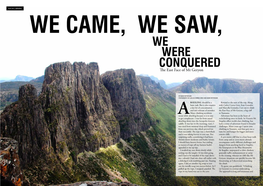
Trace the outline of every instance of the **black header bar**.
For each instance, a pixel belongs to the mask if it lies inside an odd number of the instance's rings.
[[[23,11],[24,10],[24,6],[7,6],[6,9],[8,11]]]

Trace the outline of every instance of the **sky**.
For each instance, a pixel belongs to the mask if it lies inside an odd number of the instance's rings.
[[[133,1],[133,4],[119,1],[115,4],[104,1],[96,1],[96,3],[70,4],[65,0],[63,4],[46,1],[42,3],[34,3],[26,1],[5,1],[1,2],[0,21],[1,25],[0,34],[1,45],[0,79],[14,79],[18,74],[36,78],[44,74],[45,68],[54,63],[66,61],[75,62],[98,62],[101,73],[111,70],[123,68],[133,68],[137,75],[144,74],[152,75],[169,83],[191,80],[197,77],[248,79],[258,82],[263,82],[261,65],[262,61],[263,30],[262,19],[263,15],[262,6],[257,2],[247,4],[242,1],[233,1],[226,3],[222,0],[220,4],[213,4],[207,1],[198,2],[186,1],[181,3],[174,1],[162,1],[161,5],[153,1]],[[203,68],[204,72],[169,72],[160,70],[159,60],[163,55],[161,46],[154,46],[152,38],[158,36],[168,36],[168,47],[190,47],[191,57],[220,57],[220,67],[208,68]],[[124,36],[119,33],[68,33],[66,23],[68,15],[76,15],[78,20],[71,23],[79,28],[82,16],[87,15],[90,21],[93,15],[119,15],[118,24],[115,28],[126,30]],[[60,33],[49,33],[49,25],[45,33],[33,33],[29,15],[59,15],[59,25],[55,27]],[[169,33],[158,33],[157,29],[152,33],[141,33],[138,18],[138,14],[143,16],[167,15],[166,24],[163,28],[167,29]],[[184,23],[187,27],[191,15],[196,15],[200,33],[187,33],[179,34],[175,32],[175,17],[179,15],[183,15],[186,19]],[[201,33],[199,15],[208,16],[218,15],[216,28],[221,30],[221,37],[216,33]],[[24,5],[24,11],[5,11],[6,5]]]

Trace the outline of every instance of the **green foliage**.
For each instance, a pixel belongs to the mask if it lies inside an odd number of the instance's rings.
[[[171,103],[164,103],[159,101],[151,110],[155,116],[156,120],[158,120],[158,125],[156,126],[171,138],[171,139],[175,139],[175,106],[170,104]]]
[[[141,175],[140,174],[140,173],[132,163],[126,160],[123,156],[119,151],[120,151],[115,144],[112,146],[105,149],[102,149],[96,152],[96,155],[104,164],[105,165],[110,168],[110,170],[116,174],[118,172],[120,172],[122,177],[123,177],[127,178],[130,182],[138,184],[142,186],[145,185],[145,184]]]
[[[105,171],[103,165],[102,167],[102,162],[94,153],[88,152],[84,152],[78,155],[77,170],[78,170],[77,172],[78,180],[80,181],[89,180],[92,178],[98,180],[103,180],[107,181],[110,180],[108,173]]]
[[[66,174],[64,173],[66,172],[62,172],[60,171],[55,170],[53,171],[49,171],[48,173],[48,177],[49,183],[55,183],[53,184],[62,183],[66,181],[69,180]]]
[[[144,133],[144,132],[129,139],[129,144],[133,150],[133,151],[128,148],[122,148],[123,154],[131,160],[135,153],[139,156],[135,161],[136,167],[140,167],[142,176],[147,184],[148,185],[160,186],[164,185],[169,186],[169,185],[173,186],[176,182],[175,175],[175,155],[174,146],[163,136],[157,131],[155,127]],[[136,153],[133,152],[136,151]]]
[[[123,182],[119,179],[117,178],[112,181],[116,182]]]

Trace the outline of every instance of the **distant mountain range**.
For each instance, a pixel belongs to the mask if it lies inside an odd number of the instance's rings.
[[[182,84],[178,86],[171,89],[170,90],[174,92],[191,93],[246,93],[263,92],[262,83],[256,83],[252,80],[238,79],[211,79],[204,77],[199,77],[192,80],[188,80],[186,81]]]
[[[182,84],[181,82],[177,82],[169,84],[165,84],[167,83],[163,80],[159,80],[157,77],[153,76],[150,76],[146,74],[142,74],[139,76],[142,76],[149,77],[157,83],[159,83],[162,88],[166,89],[170,89],[176,87],[181,84]]]
[[[4,82],[17,81],[30,81],[34,79],[35,78],[21,75],[17,75],[15,79],[9,80],[0,80],[0,83]]]

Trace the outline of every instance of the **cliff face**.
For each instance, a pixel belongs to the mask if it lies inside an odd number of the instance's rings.
[[[139,88],[139,84],[133,70],[117,70],[112,72],[108,72],[101,76],[100,75],[97,63],[86,64],[81,62],[72,64],[68,62],[59,63],[53,64],[46,68],[42,91],[37,98],[37,92],[34,86],[29,84],[20,87],[19,92],[19,100],[8,106],[1,114],[1,136],[13,138],[18,141],[19,147],[19,154],[23,168],[28,167],[33,163],[39,160],[54,158],[63,163],[72,158],[75,162],[79,153],[85,151],[96,151],[101,147],[105,147],[119,142],[120,138],[127,139],[132,135],[149,128],[152,123],[146,110],[146,105],[142,93]]]
[[[65,162],[71,155],[74,159],[78,153],[85,151],[94,151],[99,149],[99,147],[105,147],[113,144],[119,141],[120,135],[120,127],[113,113],[111,101],[109,93],[102,83],[99,73],[98,65],[94,62],[87,65],[84,63],[73,63],[66,62],[50,65],[45,72],[45,78],[42,89],[42,93],[37,98],[36,90],[33,86],[28,84],[20,88],[19,93],[19,101],[12,104],[5,109],[1,115],[1,136],[7,137],[11,137],[17,140],[19,144],[19,155],[24,166],[35,161],[39,157],[55,153],[61,162]]]
[[[62,146],[70,149],[64,149],[63,152],[72,151],[74,148],[75,154],[84,150],[91,151],[99,150],[99,147],[105,147],[113,144],[119,141],[119,137],[120,131],[118,123],[113,113],[111,101],[109,93],[102,83],[97,63],[91,63],[87,65],[84,63],[74,63],[72,66],[70,62],[54,64],[47,68],[45,74],[45,79],[43,83],[42,93],[45,98],[42,103],[44,110],[44,116],[45,120],[49,125],[49,130],[51,133],[51,142],[54,150],[63,150]],[[66,145],[62,143],[66,141]]]
[[[85,172],[80,161],[81,157],[89,151],[95,152],[101,147],[106,147],[114,144],[120,141],[120,138],[126,139],[139,132],[146,130],[154,123],[146,109],[146,104],[143,95],[143,91],[139,86],[143,86],[143,82],[136,77],[134,70],[118,70],[100,75],[97,63],[86,64],[81,62],[72,64],[68,62],[51,64],[46,70],[41,93],[37,97],[37,91],[33,85],[27,84],[20,87],[19,92],[19,100],[6,107],[1,114],[0,122],[1,126],[1,137],[9,137],[15,139],[18,143],[19,155],[22,168],[26,177],[26,184],[37,183],[47,183],[51,184],[77,181],[80,176],[87,177],[92,180],[94,175],[96,177],[105,175],[97,175],[97,163],[92,161],[92,157],[87,156],[85,160],[89,162],[93,165]],[[105,166],[99,169],[105,169]],[[70,175],[79,175],[74,177]]]
[[[48,130],[47,126],[44,120],[44,113],[40,104],[38,104],[38,100],[34,86],[28,84],[21,87],[19,91],[19,101],[16,102],[6,107],[4,111],[1,114],[1,137],[9,137],[14,139],[18,141],[19,147],[19,156],[21,160],[21,164],[25,165],[36,159],[38,154],[41,155],[41,149],[46,149],[50,144],[50,134]]]
[[[114,114],[119,122],[121,131],[121,138],[126,139],[138,132],[148,129],[150,126],[149,120],[148,122],[145,117],[146,113],[146,106],[145,102],[143,98],[142,92],[140,92],[138,84],[134,70],[130,69],[122,69],[119,70],[108,72],[102,75],[102,78],[104,85],[109,91],[113,105]]]

